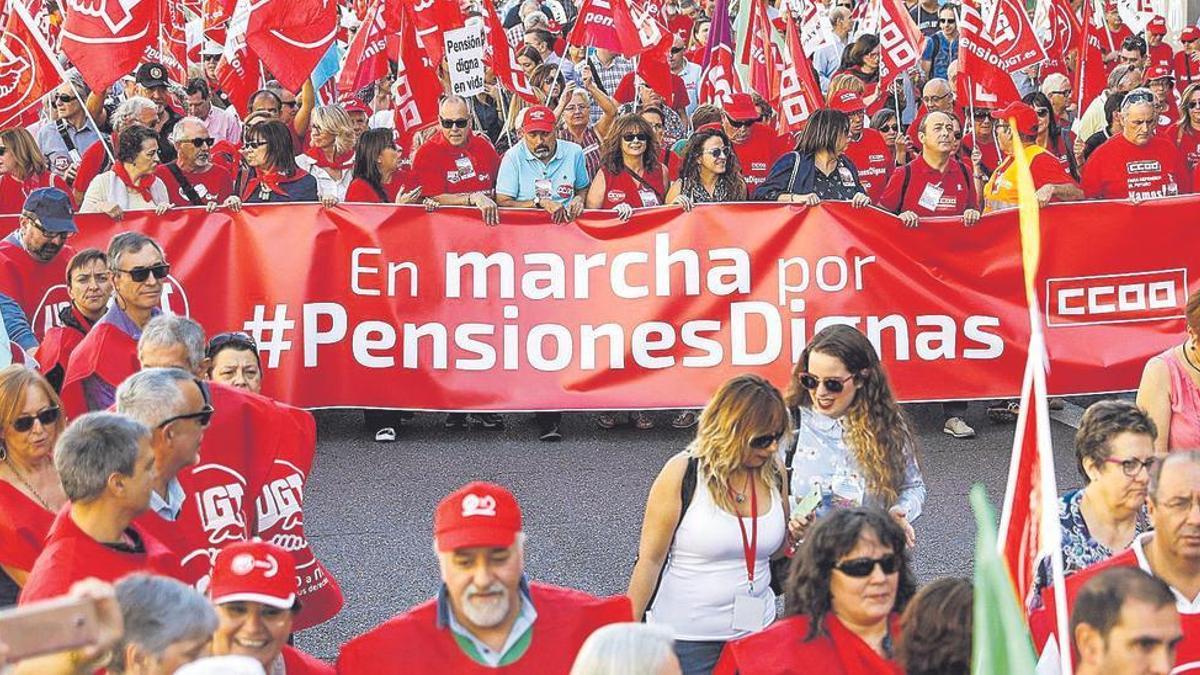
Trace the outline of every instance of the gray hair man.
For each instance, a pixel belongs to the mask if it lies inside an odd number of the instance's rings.
[[[93,144],[100,140],[100,132],[89,116],[85,106],[91,92],[78,71],[71,71],[66,79],[50,96],[56,116],[56,123],[43,126],[37,134],[38,146],[47,158],[51,169],[70,183],[74,180],[83,155]]]
[[[1084,167],[1081,184],[1088,199],[1124,199],[1136,203],[1148,199],[1191,193],[1191,172],[1187,167],[1183,153],[1175,143],[1158,134],[1159,117],[1155,94],[1148,89],[1138,88],[1126,94],[1120,110],[1122,133],[1111,138],[1095,150]]]
[[[215,142],[205,122],[198,118],[189,116],[179,120],[169,135],[169,140],[178,155],[174,162],[159,164],[155,172],[167,187],[172,204],[179,206],[206,206],[210,212],[219,204],[227,201],[234,193],[233,179],[229,171],[213,164],[211,150]],[[240,208],[240,199],[227,202],[229,206]]]
[[[106,668],[108,672],[126,675],[171,675],[181,667],[207,655],[217,623],[217,616],[206,598],[188,585],[173,579],[146,574],[132,574],[114,585],[123,620],[124,635],[112,651],[112,659]]]
[[[112,582],[134,572],[144,571],[176,577],[181,574],[178,559],[161,541],[135,524],[134,520],[148,509],[157,475],[150,430],[140,422],[119,413],[97,412],[79,416],[60,436],[55,447],[55,466],[71,506],[58,514],[47,536],[44,548],[31,569],[20,598],[21,605],[66,594],[74,582],[91,577]]]

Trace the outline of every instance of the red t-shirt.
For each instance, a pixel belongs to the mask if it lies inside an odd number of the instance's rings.
[[[1200,133],[1190,130],[1190,128],[1184,128],[1181,136],[1177,135],[1173,135],[1167,140],[1174,141],[1178,138],[1178,146],[1182,154],[1189,169],[1193,169],[1200,164]],[[1195,185],[1193,181],[1193,190]]]
[[[353,179],[347,189],[345,202],[378,203],[384,203],[393,204],[400,192],[410,190],[416,185],[417,179],[411,172],[401,169],[393,175],[392,181],[381,186],[386,194],[386,201],[383,200],[373,186],[365,180],[360,178]]]
[[[452,146],[440,132],[432,137],[417,150],[413,160],[413,167],[419,167],[420,183],[423,197],[433,197],[444,194],[459,194],[475,192],[490,192],[494,190],[500,159],[491,143],[481,134],[471,133],[466,144],[461,147]]]
[[[39,188],[54,187],[64,191],[74,202],[72,192],[63,179],[56,174],[48,171],[31,176],[21,183],[8,174],[0,175],[0,214],[17,214],[21,213],[24,203],[31,192]]]
[[[1155,66],[1160,66],[1169,72],[1173,69],[1174,61],[1174,53],[1171,47],[1164,43],[1149,48],[1147,56],[1147,70]]]
[[[197,196],[204,202],[222,202],[234,193],[233,179],[228,171],[213,164],[209,169],[202,173],[184,173],[184,177],[190,182]],[[174,174],[166,164],[160,164],[155,171],[156,175],[163,181],[167,188],[171,203],[176,206],[190,206],[194,205],[184,193],[183,189]]]
[[[685,82],[677,75],[671,74],[672,88],[671,94],[667,103],[668,107],[675,109],[687,106],[690,100]],[[636,93],[634,83],[637,72],[630,72],[621,79],[612,97],[619,103],[626,103],[634,100]]]
[[[1145,146],[1136,146],[1120,134],[1111,138],[1095,150],[1084,167],[1081,186],[1088,199],[1142,199],[1191,193],[1191,175],[1187,170],[1182,154],[1174,144],[1159,137],[1152,137]]]
[[[42,261],[29,254],[23,247],[9,238],[0,241],[0,292],[6,295],[19,305],[24,313],[36,338],[40,341],[48,329],[55,325],[58,303],[70,301],[66,291],[66,267],[76,251],[69,245],[64,245],[50,261]]]
[[[1182,51],[1174,55],[1173,63],[1176,80],[1176,87],[1181,93],[1191,83],[1200,81],[1200,52],[1194,52]]]
[[[657,206],[664,203],[665,193],[663,170],[658,170],[643,177],[644,183],[638,180],[627,170],[613,175],[608,169],[602,169],[606,188],[604,200],[599,208],[612,209],[620,203],[625,203],[634,208]]]
[[[970,169],[954,156],[948,161],[943,172],[939,172],[929,165],[922,155],[905,166],[894,170],[879,201],[880,206],[895,213],[912,211],[921,216],[946,216],[961,215],[968,209],[978,209],[978,200]],[[906,187],[905,182],[906,173],[908,178]]]
[[[865,192],[873,202],[879,199],[890,175],[894,168],[894,157],[881,133],[873,129],[866,128],[858,141],[853,141],[849,144],[845,153],[854,165]]]
[[[979,145],[982,157],[982,164],[985,171],[989,174],[995,170],[1001,161],[999,150],[996,143],[991,142]],[[973,133],[965,136],[962,141],[962,155],[965,160],[969,162],[974,148],[975,137]]]
[[[733,149],[738,158],[742,175],[746,183],[748,196],[760,184],[764,182],[774,162],[783,154],[788,151],[778,134],[764,125],[757,123],[752,126],[749,137],[742,143],[734,143]]]

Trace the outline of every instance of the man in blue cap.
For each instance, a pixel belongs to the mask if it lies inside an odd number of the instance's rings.
[[[48,328],[53,325],[58,303],[69,301],[64,284],[66,266],[75,252],[65,241],[78,231],[73,218],[72,206],[69,196],[61,189],[49,187],[32,191],[26,200],[19,218],[19,228],[0,241],[0,314],[10,339],[30,353],[35,349]],[[56,293],[47,293],[57,285]]]

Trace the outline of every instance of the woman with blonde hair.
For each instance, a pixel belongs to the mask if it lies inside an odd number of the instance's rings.
[[[725,643],[762,629],[775,619],[775,595],[771,588],[770,558],[784,556],[789,544],[787,528],[787,484],[776,446],[790,432],[790,418],[781,393],[767,381],[752,374],[729,379],[713,396],[701,415],[693,443],[668,461],[649,490],[638,555],[628,589],[636,618],[671,628],[683,674],[710,673]]]
[[[0,131],[0,214],[20,214],[25,201],[32,191],[45,187],[55,187],[70,195],[71,191],[62,178],[50,171],[46,159],[34,138],[25,128],[19,127]]]
[[[792,514],[792,534],[802,531],[812,519],[836,508],[867,506],[883,508],[903,529],[910,545],[916,540],[911,523],[920,515],[927,490],[917,463],[914,437],[894,395],[873,344],[856,328],[838,324],[821,329],[807,345],[793,371],[786,402],[796,418],[796,430],[790,467],[792,471],[791,492],[801,500],[817,504],[811,511]]]
[[[569,675],[676,675],[681,672],[678,660],[673,651],[673,641],[669,630],[662,627],[638,623],[615,623],[599,628],[587,638],[576,657]]]
[[[0,607],[15,604],[19,591],[42,548],[56,513],[68,502],[53,461],[53,447],[66,425],[60,399],[47,381],[35,371],[18,365],[12,365],[0,370]]]
[[[345,200],[346,192],[353,178],[354,151],[357,138],[351,118],[340,105],[314,107],[310,128],[310,141],[307,152],[296,157],[296,166],[313,176],[317,182],[319,199],[327,206]]]
[[[1176,138],[1180,151],[1184,156],[1188,168],[1194,170],[1200,163],[1200,82],[1189,85],[1184,91],[1179,101],[1179,119],[1177,127]]]

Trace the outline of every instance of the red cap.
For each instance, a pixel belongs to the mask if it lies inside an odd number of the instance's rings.
[[[542,105],[533,106],[526,110],[522,122],[522,131],[528,132],[532,131],[549,132],[554,130],[556,125],[556,119],[554,113],[549,107]]]
[[[1107,0],[1104,4],[1103,12],[1113,12],[1118,11],[1116,3],[1114,0]]]
[[[1195,26],[1187,26],[1181,31],[1180,40],[1183,42],[1188,42],[1200,39],[1200,29]]]
[[[1003,109],[990,113],[994,119],[1007,121],[1011,119],[1016,123],[1018,132],[1027,136],[1036,134],[1039,123],[1037,113],[1030,105],[1021,101],[1014,101]]]
[[[1148,83],[1160,79],[1175,79],[1174,73],[1169,69],[1160,65],[1153,65],[1146,69],[1145,81]]]
[[[757,120],[761,117],[761,113],[755,104],[752,97],[748,94],[741,93],[731,94],[729,101],[723,104],[723,110],[726,115],[733,119],[738,121]]]
[[[296,602],[296,591],[298,584],[295,565],[292,555],[278,546],[262,541],[249,541],[230,544],[221,550],[214,561],[209,593],[214,604],[244,601],[255,602],[280,609],[292,609]]]
[[[522,529],[522,515],[515,497],[505,487],[485,482],[471,482],[446,497],[439,503],[434,516],[434,532],[438,549],[444,551],[478,547],[503,548],[511,546]]]
[[[355,98],[349,98],[338,102],[347,113],[357,112],[366,113],[369,117],[372,113],[371,109],[363,102]]]
[[[834,95],[832,99],[828,102],[830,108],[847,114],[865,111],[865,105],[862,99],[857,93],[847,90],[842,90]]]
[[[1167,26],[1164,18],[1156,15],[1147,25],[1146,29],[1149,34],[1160,35],[1167,35]]]

